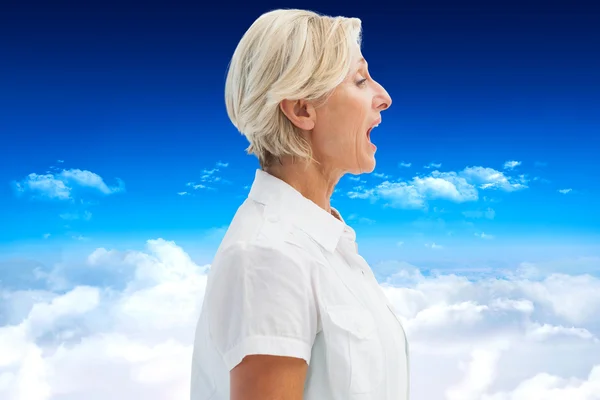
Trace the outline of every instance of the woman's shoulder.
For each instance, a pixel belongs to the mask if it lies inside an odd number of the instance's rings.
[[[271,266],[279,268],[300,268],[304,270],[313,265],[318,259],[310,247],[297,241],[291,241],[281,237],[272,238],[258,235],[252,238],[236,240],[222,244],[214,258],[213,266],[233,264],[247,268],[256,267],[262,268],[266,266]]]
[[[307,263],[319,262],[323,256],[320,246],[314,240],[295,224],[280,213],[267,212],[256,209],[255,205],[246,203],[238,211],[231,222],[215,256],[215,262],[217,263],[229,260],[233,258],[242,258],[291,262],[298,263],[306,267]]]

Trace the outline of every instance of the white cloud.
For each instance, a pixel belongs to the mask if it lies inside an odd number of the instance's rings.
[[[390,176],[383,173],[373,173],[373,177],[374,176],[378,178],[384,179],[388,179],[392,178]]]
[[[185,184],[187,185],[185,186],[192,187],[194,189],[203,189],[208,188],[208,187],[202,184],[197,184],[193,182],[189,182]],[[182,193],[187,193],[185,192],[179,192]]]
[[[98,248],[72,269],[56,268],[48,278],[62,282],[61,288],[32,291],[0,289],[0,319],[0,398],[9,400],[120,399],[142,398],[149,400],[163,400],[188,397],[193,336],[204,293],[209,266],[200,267],[175,243],[159,239],[148,241],[146,252]],[[573,275],[548,271],[553,266],[524,264],[517,270],[492,277],[463,277],[437,271],[423,272],[402,261],[388,270],[380,286],[394,306],[407,331],[411,352],[412,400],[475,400],[593,400],[600,391],[600,319],[600,279],[589,274]],[[598,259],[577,260],[598,266]],[[568,271],[572,264],[562,263],[562,269]],[[98,284],[88,279],[96,275]]]
[[[435,243],[426,243],[425,246],[435,250],[443,249],[443,246]]]
[[[551,181],[549,179],[540,177],[538,176],[536,176],[532,178],[532,180],[538,182],[546,184],[551,183]]]
[[[191,354],[194,329],[205,287],[207,267],[200,267],[192,262],[187,254],[173,243],[160,239],[148,241],[148,252],[97,249],[88,258],[88,262],[76,269],[87,268],[86,276],[102,269],[116,281],[126,278],[118,291],[112,286],[96,287],[78,284],[76,277],[63,276],[54,278],[65,282],[68,288],[55,292],[47,291],[43,293],[0,290],[3,299],[2,308],[9,309],[18,321],[0,327],[0,398],[9,400],[100,399],[121,399],[142,398],[152,400],[188,397]],[[23,297],[27,298],[28,307],[23,307]],[[123,270],[129,270],[130,274],[122,275]],[[56,269],[55,274],[65,270]]]
[[[476,210],[470,211],[465,211],[464,210],[463,215],[468,218],[474,218],[472,219],[481,218],[494,219],[495,215],[495,210],[492,210],[494,209],[488,207],[485,211]]]
[[[119,185],[114,187],[109,187],[100,176],[90,171],[77,169],[72,169],[68,170],[63,170],[59,175],[60,178],[66,182],[73,182],[79,186],[93,188],[107,195],[120,192],[124,190],[124,185],[122,181],[117,178]]]
[[[529,379],[521,383],[512,392],[498,392],[493,395],[485,395],[482,400],[563,400],[567,399],[572,400],[596,400],[600,398],[600,365],[596,365],[590,372],[588,376],[582,379],[571,377],[564,378],[546,373],[540,373]]]
[[[425,179],[434,184],[429,188],[434,190],[429,195],[433,198],[445,198],[456,202],[475,201],[478,199],[478,193],[475,187],[454,172],[444,172],[432,171],[431,176]],[[418,182],[423,181],[419,178],[415,178],[414,182],[418,184]],[[450,186],[443,182],[451,183],[451,186]]]
[[[204,169],[201,174],[199,179],[200,183],[192,181],[186,183],[186,186],[191,187],[196,190],[200,189],[215,190],[215,188],[209,185],[217,183],[231,183],[218,175],[222,168],[225,168],[229,166],[229,163],[225,163],[220,161],[215,164],[215,167],[209,169]],[[187,192],[183,191],[178,193],[180,195],[187,194]]]
[[[475,237],[476,236],[483,239],[493,239],[494,237],[495,236],[488,234],[486,234],[483,232],[479,233],[475,233]]]
[[[477,167],[468,167],[461,171],[460,176],[464,177],[470,184],[477,185],[481,189],[498,189],[510,192],[513,191],[527,188],[526,181],[524,176],[520,176],[518,180],[508,178],[501,172],[493,169],[476,166]]]
[[[463,378],[445,391],[446,399],[451,400],[475,400],[480,399],[485,390],[489,387],[496,377],[495,374],[495,368],[502,352],[491,345],[487,348],[474,348],[469,355],[470,359],[466,365],[460,369],[464,372]]]
[[[185,191],[180,192],[176,193],[181,196],[188,195],[189,193]]]
[[[217,168],[212,168],[214,169],[206,170],[208,169],[203,170],[204,177],[207,177],[214,174],[220,170]]]
[[[409,183],[403,182],[392,182],[386,181],[376,186],[375,189],[364,190],[364,189],[353,192],[353,194],[349,194],[351,198],[367,198],[375,196],[381,197],[389,201],[394,206],[398,206],[404,208],[423,208],[426,204],[425,200],[425,195],[419,192],[415,186]]]
[[[439,168],[443,165],[440,163],[433,163],[433,162],[423,167],[426,169],[437,168]]]
[[[441,198],[451,200],[456,202],[473,201],[477,199],[477,192],[472,186],[463,181],[462,183],[453,182],[447,179],[436,177],[428,177],[424,178],[415,178],[412,183],[417,187],[418,191],[431,199]]]
[[[344,219],[348,222],[353,222],[364,224],[368,224],[370,225],[375,223],[375,220],[366,217],[362,217],[357,214],[354,213],[349,215]]]
[[[370,189],[362,185],[354,187],[351,191],[347,193],[350,198],[356,198],[376,200],[381,199],[388,201],[388,205],[401,208],[426,209],[430,200],[441,199],[458,203],[479,201],[479,190],[497,189],[510,192],[527,188],[527,179],[524,174],[517,177],[508,177],[495,169],[478,167],[468,167],[459,172],[442,172],[435,170],[427,175],[413,177],[411,181],[397,180],[399,181],[387,180]],[[493,215],[486,214],[486,218],[493,219]]]
[[[560,259],[535,264],[529,263],[522,263],[519,268],[520,275],[526,275],[532,279],[538,278],[549,272],[549,271],[557,273],[571,274],[575,271],[580,274],[600,275],[600,257],[587,256],[569,259],[568,260]]]
[[[554,336],[559,336],[563,335],[565,336],[572,335],[584,339],[595,339],[595,336],[589,331],[587,329],[571,327],[569,328],[562,326],[555,326],[547,324],[542,325],[537,323],[533,323],[531,329],[527,333],[527,337],[538,340],[543,340],[551,338]]]
[[[347,193],[348,197],[352,198],[356,198],[363,199],[373,198],[375,191],[374,189],[367,189],[362,186],[357,186]]]
[[[412,163],[409,163],[401,162],[397,165],[400,167],[408,168],[411,167]]]
[[[557,191],[561,193],[562,194],[567,194],[573,191],[572,190],[571,188],[566,188],[568,189],[561,189]]]
[[[372,189],[366,189],[362,186],[356,187],[348,195],[352,198],[382,198],[390,202],[391,205],[403,208],[425,208],[427,205],[427,200],[436,199],[443,199],[458,202],[476,201],[478,197],[477,190],[463,178],[458,176],[453,172],[449,172],[441,173],[435,170],[430,176],[422,177],[415,177],[409,182],[398,182],[384,181]]]
[[[15,184],[18,192],[22,192],[29,191],[41,194],[41,195],[51,199],[56,199],[63,200],[70,199],[71,187],[68,187],[63,181],[58,179],[52,174],[39,175],[35,173],[30,173],[25,179]]]
[[[90,171],[77,169],[62,170],[56,173],[49,173],[41,175],[34,173],[30,173],[24,180],[14,183],[18,193],[22,193],[28,191],[33,193],[34,197],[43,197],[51,199],[69,200],[73,198],[73,190],[81,188],[92,188],[106,195],[124,191],[124,184],[121,180],[117,178],[118,186],[108,187],[100,176]]]
[[[72,235],[71,238],[78,241],[87,241],[91,238],[82,235],[80,234],[74,234],[76,235]]]
[[[83,220],[87,221],[91,219],[93,214],[89,211],[85,210],[85,211],[80,214],[81,213],[70,213],[70,212],[59,214],[60,218],[67,220]]]
[[[504,164],[504,169],[509,169],[511,170],[518,166],[522,164],[522,162],[512,160],[514,161],[506,161]]]
[[[476,279],[437,273],[425,277],[416,267],[406,266],[389,277],[382,287],[395,306],[406,327],[410,341],[414,399],[506,400],[553,399],[568,399],[591,400],[600,393],[600,360],[597,356],[600,352],[600,321],[596,317],[600,311],[600,279],[587,275],[571,275],[548,273],[534,279],[518,272],[495,278],[482,278]]]

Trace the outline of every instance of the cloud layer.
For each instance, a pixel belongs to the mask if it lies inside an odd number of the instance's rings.
[[[206,283],[207,266],[197,266],[185,252],[173,242],[158,239],[148,241],[146,252],[97,249],[78,265],[58,265],[48,272],[42,272],[37,264],[29,267],[41,283],[36,290],[22,290],[33,285],[15,284],[0,289],[0,398],[12,400],[130,399],[135,398],[162,400],[188,397],[189,371],[193,335]],[[413,399],[486,400],[598,399],[600,391],[600,319],[600,280],[592,275],[582,274],[551,273],[530,263],[499,278],[467,278],[450,274],[425,274],[407,263],[397,263],[391,266],[382,287],[405,324],[411,346]],[[598,259],[587,259],[597,269]]]
[[[416,399],[480,400],[600,399],[600,342],[598,338],[600,323],[597,316],[600,312],[600,280],[590,275],[570,275],[558,273],[543,273],[530,265],[524,265],[521,270],[500,278],[484,278],[475,280],[453,275],[425,276],[417,269],[405,264],[400,271],[390,277],[383,286],[405,323],[412,349],[414,394]]]

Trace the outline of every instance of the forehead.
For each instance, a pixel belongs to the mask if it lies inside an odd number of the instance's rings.
[[[362,53],[360,46],[356,42],[353,46],[352,57],[355,64],[361,63],[366,63],[366,61]]]
[[[358,54],[354,56],[350,66],[350,68],[347,75],[347,79],[352,77],[362,69],[368,69],[368,64],[366,60],[362,55],[363,54],[358,53]]]

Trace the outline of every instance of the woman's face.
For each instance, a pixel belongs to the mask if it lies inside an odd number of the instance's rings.
[[[310,138],[313,156],[325,170],[340,174],[349,173],[356,174],[373,172],[375,166],[375,145],[371,142],[370,133],[371,128],[381,122],[381,112],[389,107],[392,101],[386,90],[369,75],[368,68],[358,45],[356,46],[350,72],[344,81],[336,88],[326,104],[314,110],[316,116]]]

